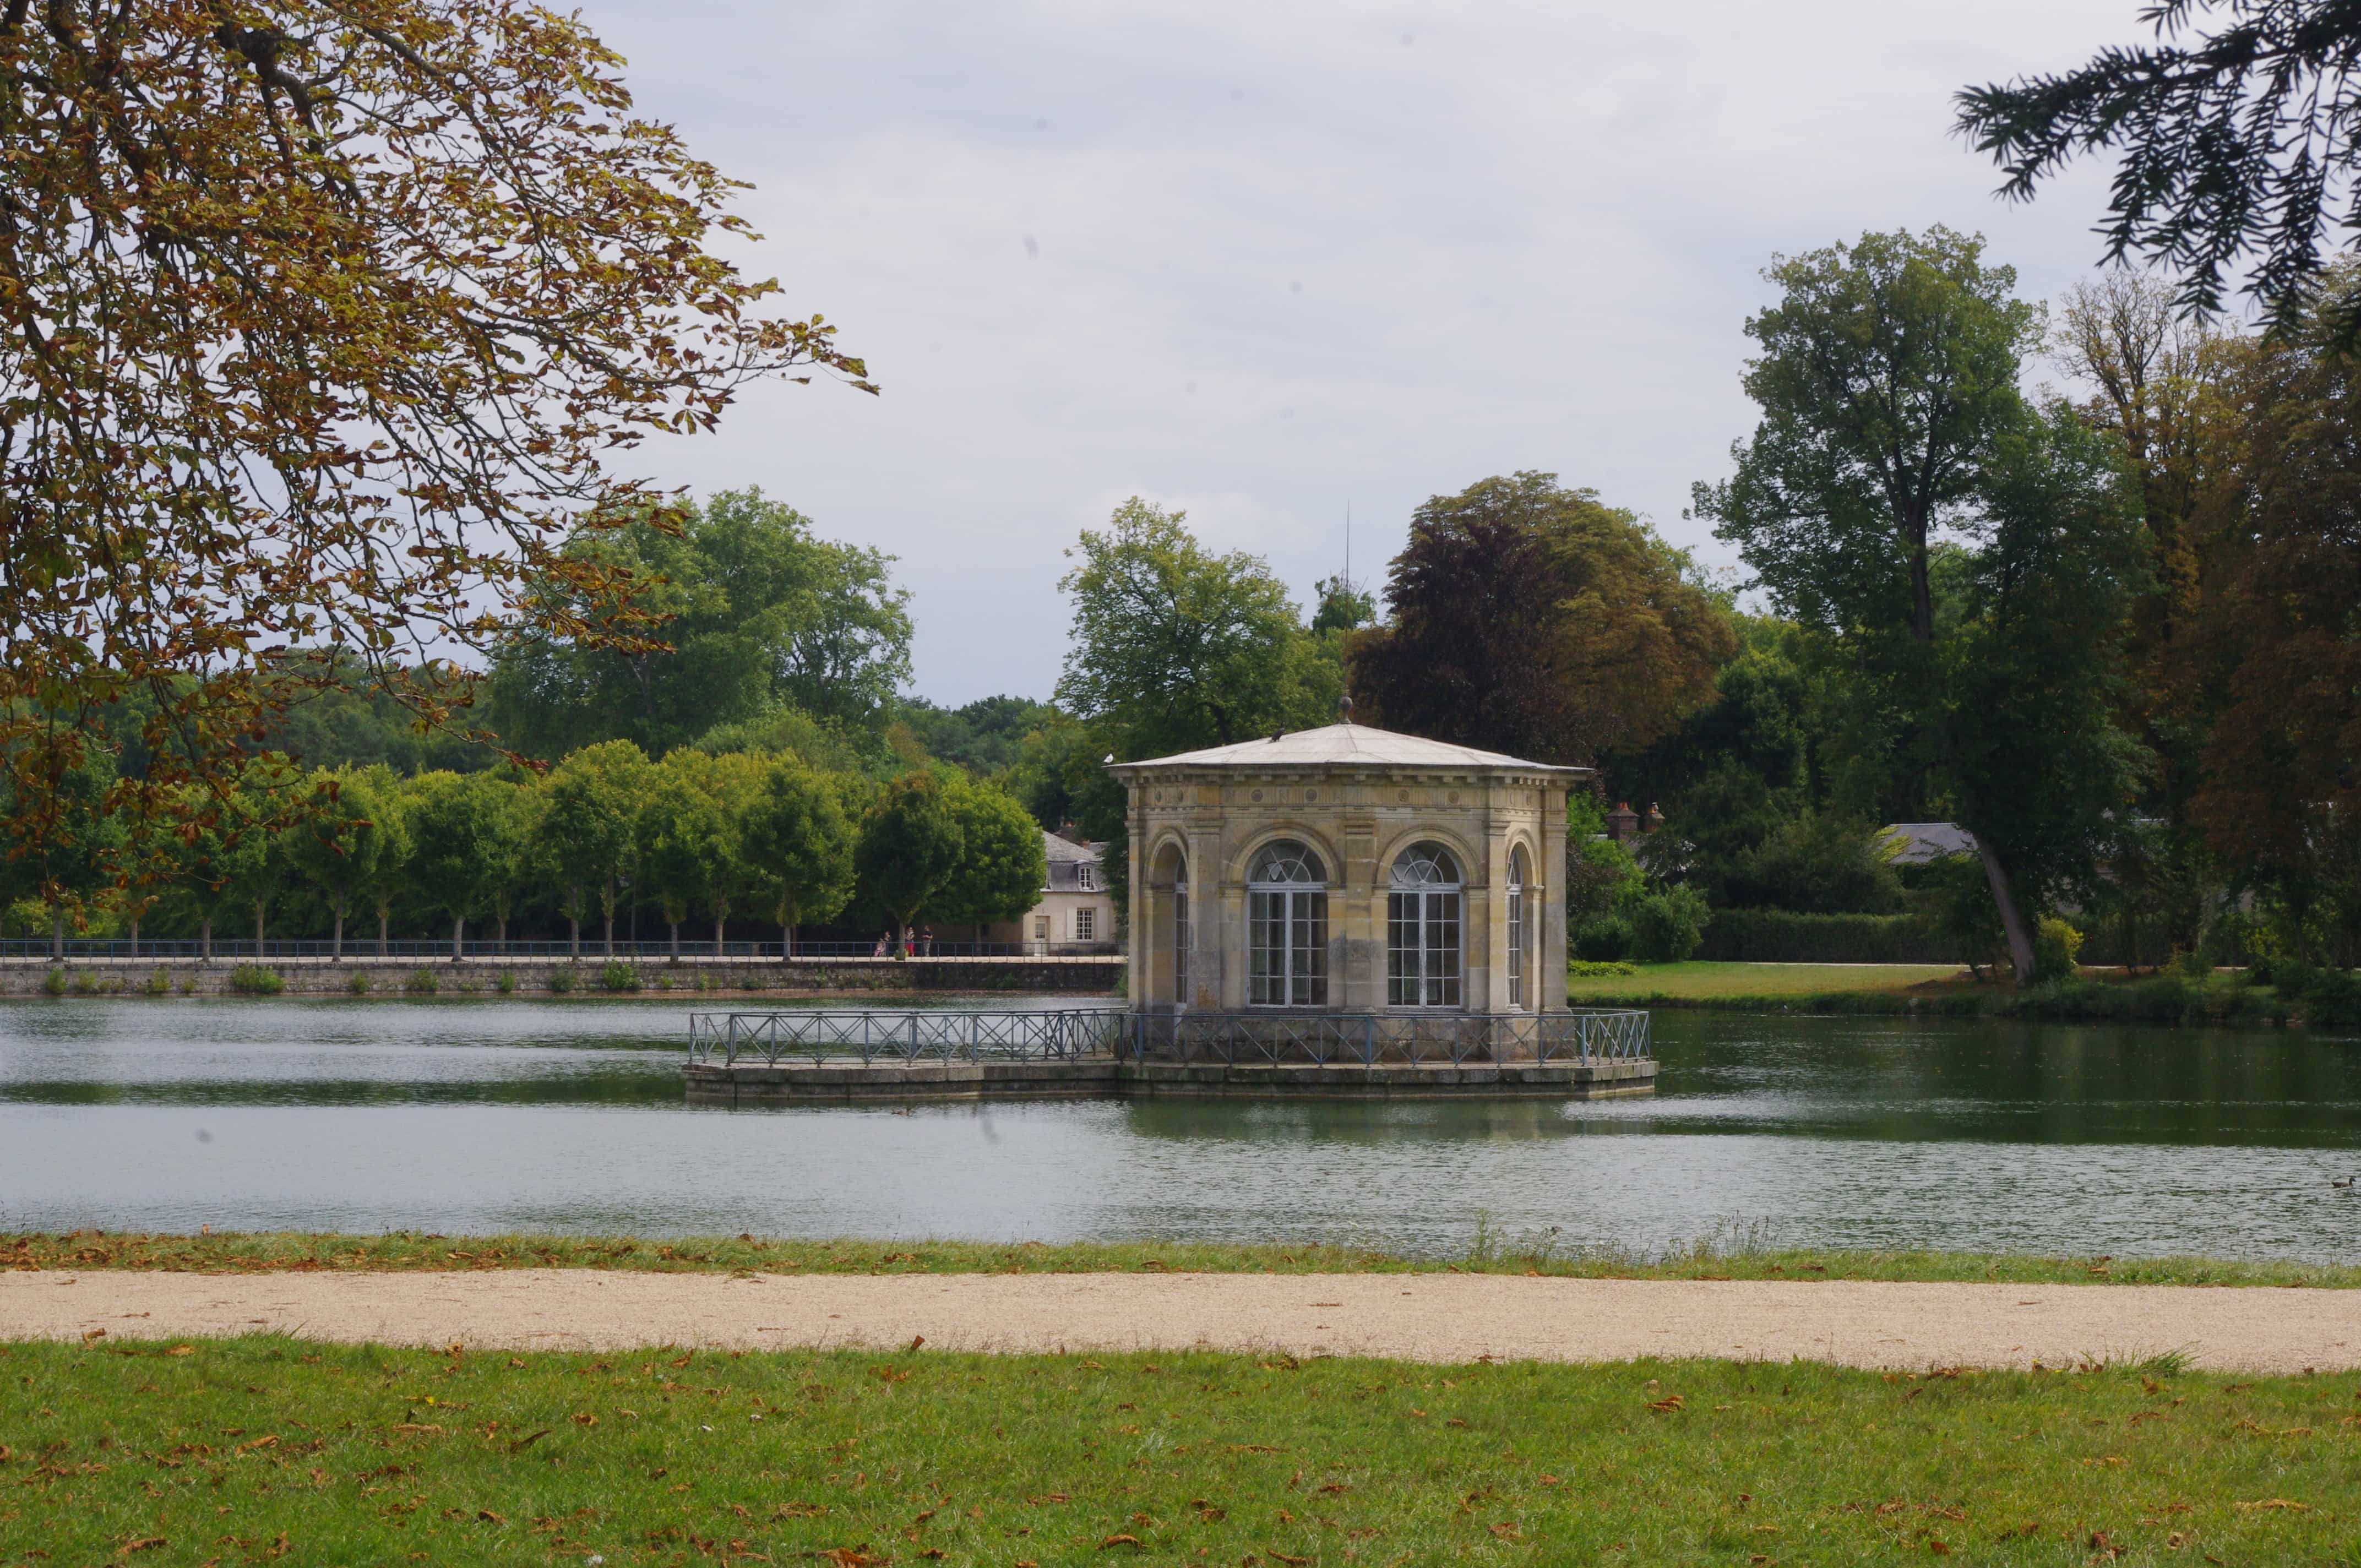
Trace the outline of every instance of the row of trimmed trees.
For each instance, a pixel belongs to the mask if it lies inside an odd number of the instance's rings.
[[[796,927],[854,914],[906,927],[919,918],[980,925],[1019,918],[1035,904],[1046,872],[1041,836],[1029,814],[1008,794],[944,765],[916,770],[886,784],[820,771],[790,755],[677,750],[653,761],[628,740],[585,746],[540,776],[508,769],[469,773],[433,771],[404,779],[383,766],[304,773],[270,755],[254,761],[227,796],[185,799],[152,844],[128,843],[102,803],[110,781],[92,780],[74,865],[50,864],[52,943],[94,915],[126,928],[136,944],[143,918],[194,931],[209,957],[215,926],[249,920],[258,944],[268,937],[273,907],[308,893],[332,915],[334,952],[343,955],[348,922],[373,918],[381,954],[397,905],[447,918],[456,958],[471,924],[489,923],[503,946],[518,909],[555,905],[566,921],[570,951],[580,954],[585,926],[595,926],[611,955],[618,911],[631,903],[653,904],[668,925],[673,951],[693,915],[710,921],[718,945],[731,917],[773,920],[791,943]]]

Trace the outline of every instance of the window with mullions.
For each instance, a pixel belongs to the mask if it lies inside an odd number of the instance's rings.
[[[1326,1006],[1328,999],[1326,969],[1327,925],[1326,872],[1319,855],[1297,841],[1280,840],[1267,846],[1255,859],[1248,875],[1248,1003],[1257,1006]]]
[[[1527,1008],[1527,977],[1531,970],[1526,885],[1529,880],[1529,860],[1522,847],[1512,850],[1509,862],[1506,903],[1508,949],[1508,999],[1510,1009]]]
[[[1389,1005],[1403,1007],[1456,1007],[1461,1005],[1461,919],[1463,880],[1455,858],[1440,844],[1421,841],[1399,855],[1389,877]]]
[[[1184,861],[1180,868],[1180,875],[1173,885],[1173,1001],[1185,1005],[1189,996],[1190,913],[1189,892]]]

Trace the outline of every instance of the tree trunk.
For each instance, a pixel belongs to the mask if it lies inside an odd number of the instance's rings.
[[[725,918],[717,913],[715,923],[715,957],[718,961],[723,955]]]
[[[569,925],[569,958],[577,961],[580,955],[579,919],[582,888],[578,883],[570,886],[567,907]]]
[[[451,962],[457,963],[463,960],[463,938],[465,919],[464,916],[454,916]]]
[[[506,933],[508,921],[506,914],[503,910],[497,917],[496,933],[496,948],[504,957],[508,951],[508,942]]]
[[[208,916],[202,919],[200,925],[199,941],[200,950],[199,957],[200,962],[210,962],[213,955],[212,948],[212,921]]]
[[[255,905],[255,958],[258,964],[263,959],[266,925],[266,905],[258,899]]]
[[[1988,883],[2001,917],[2017,986],[2030,985],[2034,975],[2034,952],[2031,938],[2006,872],[1998,857],[1982,835],[1976,835],[1980,855],[1987,873]]]
[[[342,942],[346,905],[340,898],[334,905],[334,923],[331,959],[332,962],[341,962],[342,953]]]
[[[389,955],[390,905],[381,902],[378,907],[378,925],[377,955],[381,960]]]
[[[61,907],[52,907],[51,956],[53,961],[62,962],[64,955],[64,918]]]
[[[667,919],[670,934],[670,954],[671,961],[677,963],[679,959],[679,921]]]
[[[138,955],[140,916],[135,914],[130,916],[129,925],[129,957],[136,960]]]

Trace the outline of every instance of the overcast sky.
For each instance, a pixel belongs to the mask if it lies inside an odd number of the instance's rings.
[[[888,549],[914,596],[917,693],[950,705],[1001,691],[1047,697],[1066,648],[1062,551],[1131,493],[1182,508],[1209,543],[1262,553],[1300,598],[1343,563],[1348,502],[1355,575],[1379,580],[1417,503],[1494,473],[1543,468],[1636,510],[1711,564],[1734,558],[1682,513],[1692,480],[1719,477],[1755,415],[1737,385],[1769,258],[1903,225],[1981,230],[2031,298],[2050,298],[2092,272],[2104,171],[2079,170],[2026,208],[1997,203],[1994,171],[1948,132],[1960,84],[2077,63],[2101,43],[2134,38],[2137,0],[1794,0],[1794,4],[1343,5],[1318,0],[1122,4],[586,0],[585,18],[624,56],[642,113],[678,125],[693,149],[753,186],[741,209],[766,237],[743,256],[750,270],[781,279],[790,308],[829,316],[884,389],[877,400],[829,385],[763,387],[737,404],[719,433],[644,448],[655,478],[697,490],[754,484],[812,516],[824,534]]]

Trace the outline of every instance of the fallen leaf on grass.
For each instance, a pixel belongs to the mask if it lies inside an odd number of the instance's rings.
[[[82,1336],[82,1342],[87,1343],[104,1337],[107,1332],[104,1327],[97,1327],[84,1332]]]
[[[192,1346],[184,1343],[171,1346],[164,1353],[170,1356],[179,1357],[192,1354],[193,1351]]]
[[[1510,1541],[1521,1540],[1521,1527],[1512,1522],[1500,1522],[1492,1524],[1488,1527],[1488,1532],[1497,1538]]]
[[[504,1517],[489,1508],[478,1509],[476,1519],[480,1521],[504,1525],[508,1522]]]
[[[276,1446],[280,1440],[276,1434],[271,1434],[237,1445],[235,1452],[242,1453],[260,1449]]]
[[[429,1423],[400,1422],[395,1424],[392,1430],[402,1432],[443,1434],[445,1430],[441,1425]]]
[[[2300,1502],[2283,1498],[2273,1497],[2251,1502],[2240,1501],[2235,1505],[2239,1511],[2258,1511],[2279,1510],[2311,1511],[2311,1506]]]
[[[1661,1413],[1667,1413],[1680,1410],[1686,1408],[1685,1397],[1675,1394],[1660,1400],[1649,1402],[1646,1408]]]
[[[595,1413],[575,1413],[570,1419],[577,1424],[586,1426],[596,1426],[598,1419]]]
[[[1118,1546],[1127,1546],[1137,1549],[1144,1549],[1145,1544],[1138,1537],[1126,1533],[1117,1533],[1105,1538],[1100,1544],[1100,1551]]]
[[[137,1539],[127,1542],[120,1549],[126,1554],[166,1546],[169,1539],[159,1536],[156,1537]]]
[[[542,1438],[547,1436],[553,1429],[544,1428],[511,1442],[508,1445],[511,1453],[520,1453]]]
[[[1274,1548],[1266,1547],[1267,1553],[1279,1563],[1288,1564],[1290,1568],[1301,1568],[1313,1561],[1308,1556],[1294,1556],[1279,1552]]]

